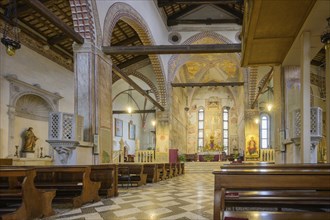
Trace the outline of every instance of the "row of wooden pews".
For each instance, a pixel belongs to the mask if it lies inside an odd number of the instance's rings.
[[[75,208],[79,207],[87,203],[99,201],[101,196],[110,197],[118,196],[118,186],[121,177],[120,168],[129,166],[131,183],[135,183],[138,187],[149,182],[157,182],[184,173],[184,163],[172,164],[169,167],[172,172],[172,176],[168,174],[166,163],[152,164],[143,164],[127,163],[125,164],[78,165],[52,166],[18,166],[0,165],[0,219],[5,220],[20,219],[32,219],[50,216],[54,214],[52,203],[70,203]]]
[[[0,178],[1,182],[0,187],[0,213],[1,219],[31,219],[49,216],[53,214],[52,203],[71,203],[74,208],[79,207],[87,203],[99,201],[102,194],[107,197],[118,196],[118,185],[117,178],[118,166],[114,164],[106,164],[107,165],[65,166],[0,166]]]
[[[183,174],[184,174],[184,163],[124,163],[118,165],[118,183],[124,185],[128,185],[127,184],[139,186],[144,185],[147,183],[154,183]],[[129,178],[127,178],[127,170],[129,173]]]
[[[219,170],[213,172],[215,178],[214,199],[214,219],[246,219],[250,220],[269,219],[275,220],[316,219],[330,219],[330,164],[285,164],[285,165],[271,164],[263,165],[251,164],[245,165],[225,165]],[[259,211],[270,207],[277,211]],[[245,207],[245,211],[237,211],[237,207]],[[283,211],[284,207],[287,210],[294,210],[298,209],[304,211]],[[251,207],[257,207],[255,210]]]

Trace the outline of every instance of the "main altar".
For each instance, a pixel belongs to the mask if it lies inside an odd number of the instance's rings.
[[[210,140],[206,142],[205,146],[201,149],[201,152],[198,152],[197,155],[198,155],[197,160],[202,162],[213,161],[221,161],[222,156],[220,155],[223,155],[223,146],[222,148],[219,144],[215,143],[214,137],[212,134],[210,137]]]

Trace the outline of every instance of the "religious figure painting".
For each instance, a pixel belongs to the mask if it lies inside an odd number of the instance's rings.
[[[124,136],[123,135],[123,121],[119,119],[115,118],[115,136],[120,137]]]
[[[259,160],[259,147],[256,136],[251,135],[249,136],[248,136],[246,141],[245,156],[246,160]]]

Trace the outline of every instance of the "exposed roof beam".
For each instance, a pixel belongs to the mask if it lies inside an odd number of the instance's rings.
[[[29,13],[34,9],[32,8],[28,5],[22,5],[18,7],[17,8],[17,13],[18,17],[19,17],[26,14],[27,13]],[[44,4],[52,0],[38,0],[43,4]]]
[[[137,56],[122,63],[116,66],[118,66],[118,68],[122,69],[134,64],[141,61],[149,58],[148,55],[139,55],[141,56]]]
[[[130,78],[129,79],[128,75],[123,72],[115,65],[113,65],[112,68],[115,74],[119,76],[122,79],[128,83],[133,88],[138,92],[145,97],[154,105],[159,109],[162,111],[164,111],[164,107],[161,105],[153,98],[144,90]]]
[[[268,84],[272,77],[273,73],[273,66],[270,71],[269,71],[267,76],[265,80],[259,89],[254,101],[251,106],[251,109],[254,109],[257,103],[259,97],[263,92],[264,89]]]
[[[190,87],[212,87],[223,86],[221,87],[230,86],[243,86],[244,84],[244,82],[209,82],[207,83],[171,83],[172,87],[183,87],[181,88]]]
[[[148,110],[132,110],[132,112],[130,113],[127,112],[127,110],[115,110],[111,113],[116,114],[138,114],[151,113],[155,113],[156,111],[155,109],[152,109]]]
[[[230,4],[241,3],[244,1],[242,0],[158,0],[158,7],[169,6],[167,5],[178,4]]]
[[[32,7],[39,13],[47,19],[63,32],[70,37],[76,42],[80,44],[82,44],[84,43],[84,39],[80,34],[76,32],[70,27],[60,19],[56,16],[45,6],[37,0],[23,0],[26,2]]]
[[[119,46],[115,47],[111,46],[103,46],[102,49],[103,52],[108,55],[123,54],[133,54],[137,55],[137,54],[141,55],[150,54],[191,54],[214,53],[234,53],[241,52],[241,44],[204,44],[202,45],[156,45],[134,46]]]
[[[63,40],[67,38],[68,37],[64,34],[59,34],[61,35],[58,35],[51,37],[48,39],[47,40],[48,44],[53,45],[57,44]]]
[[[169,19],[167,20],[167,24],[168,26],[172,26],[182,24],[204,24],[208,25],[215,24],[222,24],[235,23],[240,25],[242,24],[242,20],[238,18],[236,19],[183,19],[185,20]]]
[[[115,44],[110,44],[113,46],[121,46],[131,44],[135,42],[140,40],[140,38],[136,35],[131,37],[130,37]]]
[[[227,5],[216,5],[219,7],[224,10],[240,19],[241,19],[241,23],[242,23],[243,17],[243,13],[240,11],[233,9],[235,8],[230,7]]]
[[[169,16],[168,15],[168,19],[176,19],[197,8],[201,6],[198,5],[190,5],[184,8],[185,9],[180,10],[177,12]]]

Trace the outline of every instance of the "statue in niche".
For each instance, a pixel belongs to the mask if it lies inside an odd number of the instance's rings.
[[[207,142],[204,148],[204,151],[222,151],[223,149],[223,148],[219,146],[219,145],[214,142],[214,137],[212,134],[210,137],[210,142]]]
[[[34,147],[35,149],[36,142],[38,139],[33,132],[33,128],[31,127],[29,127],[24,133],[24,140],[25,140],[23,148],[23,152],[34,152]]]

